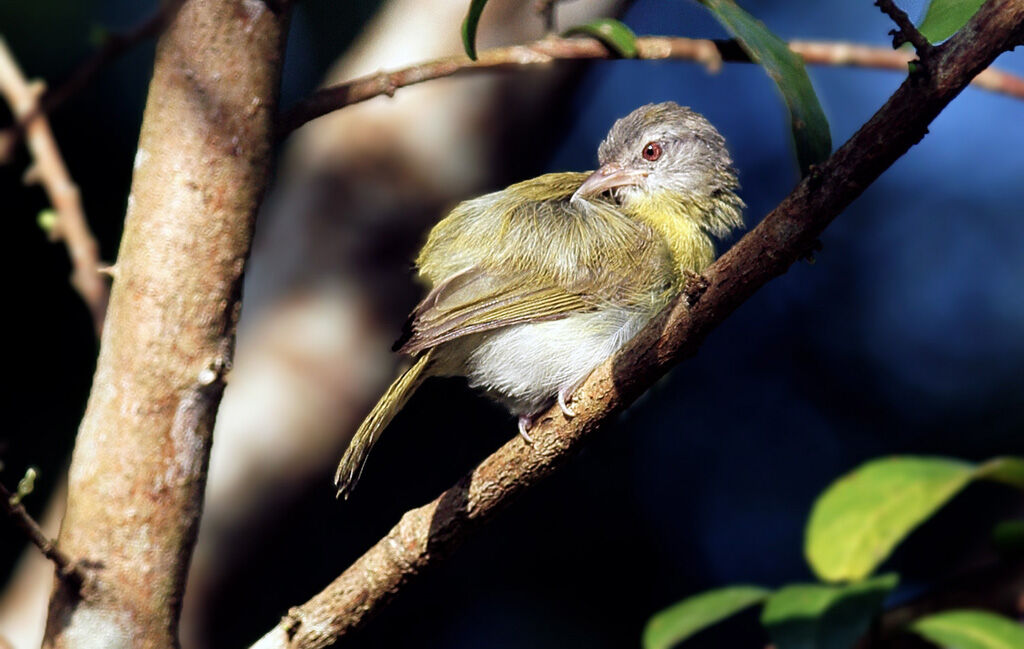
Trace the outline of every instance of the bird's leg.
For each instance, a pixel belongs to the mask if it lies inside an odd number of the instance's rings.
[[[560,409],[565,417],[570,418],[575,417],[576,413],[567,405],[567,401],[571,401],[575,389],[566,388],[558,390],[557,398],[557,402]]]
[[[520,415],[518,419],[518,431],[520,436],[529,444],[534,443],[532,438],[528,433],[529,429],[533,426],[534,418],[532,415]]]

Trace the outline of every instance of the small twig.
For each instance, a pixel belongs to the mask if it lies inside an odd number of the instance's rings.
[[[140,43],[158,35],[168,26],[185,0],[169,0],[161,3],[150,17],[125,32],[109,34],[96,52],[79,65],[63,83],[46,92],[36,104],[31,112],[20,117],[14,125],[0,132],[0,164],[9,160],[14,149],[25,135],[28,126],[36,117],[50,115],[68,99],[90,83],[102,69]]]
[[[32,544],[38,547],[44,556],[55,564],[59,577],[81,583],[85,580],[80,565],[57,548],[55,542],[47,537],[37,522],[28,514],[23,505],[12,503],[13,494],[0,482],[0,498],[7,516]]]
[[[284,136],[309,121],[349,105],[383,95],[391,96],[400,88],[447,76],[530,65],[545,64],[560,60],[600,59],[615,58],[615,54],[597,39],[548,37],[531,43],[482,51],[475,62],[461,55],[422,63],[391,72],[381,72],[319,90],[284,112],[279,121],[279,136]],[[905,71],[914,55],[904,51],[839,42],[792,41],[789,47],[808,63],[818,65],[861,67]],[[657,36],[637,38],[638,59],[652,60],[667,59],[701,62],[714,72],[722,61],[750,62],[749,58],[735,42]],[[1024,79],[996,69],[987,69],[972,82],[988,90],[1024,99]]]
[[[57,220],[49,231],[51,240],[64,240],[73,266],[71,283],[89,308],[97,337],[102,330],[109,293],[108,284],[98,271],[100,266],[98,245],[88,226],[78,189],[70,177],[46,118],[38,109],[41,85],[27,82],[4,40],[0,37],[0,93],[10,105],[15,119],[24,120],[27,144],[35,161],[23,177],[26,184],[41,183],[57,213]]]
[[[923,63],[933,54],[934,47],[918,29],[909,18],[907,14],[896,6],[893,0],[876,0],[875,4],[897,24],[898,30],[893,30],[889,32],[893,37],[893,48],[898,48],[908,42],[912,44]]]

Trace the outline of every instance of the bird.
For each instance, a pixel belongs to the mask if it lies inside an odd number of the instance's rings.
[[[744,203],[738,195],[739,181],[723,136],[701,114],[672,102],[642,105],[615,122],[599,147],[597,171],[549,173],[461,203],[432,228],[414,264],[428,291],[422,301],[413,309],[393,350],[410,357],[412,363],[390,386],[354,434],[338,466],[334,481],[338,497],[348,499],[360,477],[368,455],[383,431],[425,379],[434,376],[461,376],[518,417],[518,432],[528,444],[535,418],[556,403],[566,417],[576,416],[571,406],[573,394],[596,368],[632,338],[680,293],[688,276],[701,273],[715,258],[715,242],[742,226]]]

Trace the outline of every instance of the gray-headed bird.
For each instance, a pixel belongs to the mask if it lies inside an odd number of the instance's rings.
[[[669,102],[642,106],[616,122],[599,147],[597,171],[547,174],[462,203],[432,229],[416,261],[419,276],[430,290],[411,314],[394,349],[413,358],[412,366],[395,380],[357,430],[334,476],[339,496],[348,498],[359,478],[368,454],[384,429],[425,379],[431,376],[465,376],[470,384],[505,405],[518,419],[519,433],[528,441],[533,418],[556,402],[566,417],[572,417],[571,396],[593,370],[630,340],[681,291],[687,274],[699,273],[715,259],[714,237],[723,237],[742,225],[743,201],[737,196],[738,180],[723,138],[705,118],[687,108]]]

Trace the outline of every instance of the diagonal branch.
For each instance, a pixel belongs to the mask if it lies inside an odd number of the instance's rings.
[[[99,246],[88,225],[78,190],[64,163],[54,135],[44,114],[39,111],[39,100],[41,85],[28,83],[5,42],[0,37],[0,95],[6,99],[16,120],[22,120],[27,138],[27,146],[35,161],[23,178],[26,184],[38,183],[43,186],[57,214],[57,221],[48,229],[51,240],[64,240],[72,265],[71,283],[89,308],[97,338],[102,330],[109,293],[108,285],[99,272]]]
[[[326,588],[302,606],[295,608],[253,648],[319,649],[356,630],[422,572],[448,554],[496,512],[564,464],[599,426],[629,405],[680,360],[692,356],[709,333],[754,292],[805,255],[828,224],[927,132],[928,125],[996,56],[1020,43],[1024,34],[1024,0],[989,0],[960,32],[935,50],[930,74],[925,80],[905,81],[880,110],[852,138],[806,177],[764,220],[706,271],[707,290],[679,300],[635,339],[629,348],[596,370],[575,397],[576,418],[566,419],[554,407],[540,418],[532,446],[515,437],[430,504],[407,512],[393,529]]]
[[[284,136],[307,122],[349,105],[383,95],[392,96],[400,88],[439,78],[491,70],[514,69],[529,65],[550,64],[556,61],[616,58],[615,54],[598,40],[589,38],[563,38],[551,36],[531,43],[482,51],[475,62],[464,56],[450,57],[422,63],[391,72],[382,72],[318,90],[283,113],[278,124],[279,135]],[[845,66],[906,71],[914,55],[905,51],[839,42],[791,41],[789,47],[811,65]],[[636,39],[637,59],[695,61],[706,65],[714,72],[723,61],[750,63],[750,58],[735,41],[651,36]],[[998,69],[989,69],[979,73],[974,82],[980,87],[1024,99],[1024,79]]]
[[[2,484],[0,484],[0,498],[3,502],[5,512],[12,522],[32,544],[38,547],[42,554],[56,565],[58,576],[81,584],[83,576],[81,568],[78,563],[59,549],[54,541],[48,538],[39,525],[28,513],[20,502],[15,503],[12,493]]]

